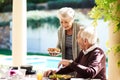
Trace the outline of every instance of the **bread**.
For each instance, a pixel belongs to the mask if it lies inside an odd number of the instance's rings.
[[[48,52],[55,52],[56,53],[60,52],[60,49],[56,48],[48,48]]]

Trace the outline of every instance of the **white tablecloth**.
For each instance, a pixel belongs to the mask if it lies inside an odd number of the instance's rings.
[[[77,78],[71,78],[71,80],[101,80],[99,79],[89,79]]]

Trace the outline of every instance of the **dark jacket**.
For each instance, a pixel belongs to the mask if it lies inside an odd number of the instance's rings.
[[[64,68],[63,68],[56,73],[58,74],[65,74],[75,71],[77,72],[77,76],[75,77],[79,78],[83,78],[87,79],[85,78],[97,79],[106,80],[106,58],[104,52],[99,48],[95,48],[95,49],[89,52],[88,54],[84,55],[85,54],[81,51],[79,55],[76,59],[75,61],[74,61],[68,66]],[[78,66],[79,65],[81,66]]]

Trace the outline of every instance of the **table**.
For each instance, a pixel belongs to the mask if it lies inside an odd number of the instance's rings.
[[[69,80],[102,80],[100,79],[90,79],[78,78],[72,78]]]

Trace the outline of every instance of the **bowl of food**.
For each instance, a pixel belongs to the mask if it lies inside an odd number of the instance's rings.
[[[69,80],[73,77],[71,75],[61,74],[52,74],[54,75],[50,75],[49,78],[51,80]]]
[[[60,49],[58,48],[48,48],[48,51],[51,56],[57,56],[61,54],[60,51]]]

